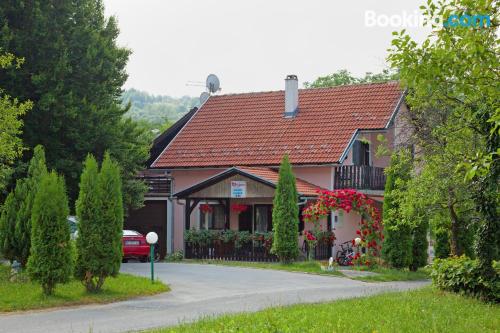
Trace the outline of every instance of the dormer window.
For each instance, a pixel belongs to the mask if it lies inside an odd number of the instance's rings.
[[[352,161],[353,165],[366,165],[366,166],[370,165],[370,143],[359,140],[356,140],[353,145],[352,152]]]

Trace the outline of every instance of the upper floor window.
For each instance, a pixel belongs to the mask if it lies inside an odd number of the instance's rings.
[[[370,144],[359,140],[355,140],[352,149],[352,161],[353,165],[370,165]]]

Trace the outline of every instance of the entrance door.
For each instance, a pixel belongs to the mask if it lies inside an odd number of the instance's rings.
[[[239,213],[239,231],[247,231],[251,233],[252,231],[253,210],[253,206],[249,206],[245,211]]]

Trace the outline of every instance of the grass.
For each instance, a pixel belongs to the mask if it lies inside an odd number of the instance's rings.
[[[253,268],[264,269],[269,269],[286,271],[293,272],[298,272],[314,274],[328,275],[343,276],[342,272],[334,271],[322,271],[320,262],[316,261],[311,261],[295,262],[288,264],[284,264],[276,262],[254,262],[234,261],[212,260],[185,260],[181,262],[187,263],[210,264],[230,266]]]
[[[352,299],[319,304],[304,304],[285,307],[272,308],[255,313],[245,313],[233,315],[226,315],[216,319],[206,318],[192,324],[187,324],[175,327],[149,331],[158,333],[219,332],[301,332],[404,332],[408,333],[433,332],[498,332],[500,328],[500,306],[482,303],[479,301],[454,294],[446,293],[428,287],[423,289],[408,292],[388,293],[369,297]]]
[[[212,260],[185,260],[181,262],[189,263],[210,264],[231,266],[253,268],[281,270],[292,272],[298,272],[314,274],[341,276],[346,276],[341,272],[337,269],[368,270],[367,267],[336,267],[336,270],[331,272],[321,270],[321,262],[317,261],[310,261],[296,262],[289,264],[284,264],[272,262],[255,262]],[[421,270],[414,272],[407,270],[400,270],[380,267],[369,269],[371,271],[376,273],[378,275],[358,277],[349,277],[352,279],[368,282],[408,281],[417,280],[424,280],[429,278],[428,274],[425,270]],[[323,265],[327,265],[327,263],[323,263]]]
[[[0,312],[5,312],[46,308],[52,307],[76,305],[95,303],[107,303],[131,298],[141,296],[151,295],[167,291],[169,290],[168,286],[158,281],[153,284],[146,278],[133,276],[128,274],[120,274],[115,278],[108,278],[105,283],[101,292],[94,294],[87,294],[82,284],[78,281],[74,280],[67,284],[61,284],[56,286],[54,295],[50,296],[43,295],[42,290],[39,284],[32,282],[9,282],[9,267],[0,264]]]
[[[373,275],[360,277],[355,277],[351,279],[353,279],[368,282],[377,282],[400,281],[407,281],[422,280],[429,279],[429,273],[424,269],[420,269],[415,272],[407,270],[401,270],[382,267],[375,267],[368,270],[372,272],[377,273],[377,275]],[[354,267],[351,269],[364,271],[367,270],[366,267]]]

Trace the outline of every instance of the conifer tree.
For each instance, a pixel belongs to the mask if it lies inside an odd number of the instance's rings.
[[[280,259],[280,261],[286,263],[296,259],[299,253],[298,242],[298,224],[299,222],[298,195],[296,187],[296,180],[289,161],[288,155],[284,155],[279,170],[279,178],[275,193],[273,204],[272,218],[273,224],[273,243],[271,251]]]
[[[120,170],[116,162],[112,161],[110,155],[106,153],[99,173],[96,160],[92,156],[88,156],[85,162],[80,184],[80,191],[76,206],[79,223],[79,236],[77,240],[77,258],[75,276],[83,282],[88,292],[98,292],[108,276],[114,276],[118,274],[122,258],[123,210]]]
[[[67,222],[67,217],[69,213],[68,202],[63,178],[58,176],[55,172],[51,172],[44,175],[41,180],[40,187],[35,196],[32,214],[32,237],[31,254],[28,261],[28,272],[32,280],[39,282],[41,284],[44,294],[49,295],[53,293],[56,284],[67,282],[70,278],[72,271],[72,264],[69,226]]]
[[[31,242],[31,222],[33,203],[42,177],[48,172],[45,163],[45,153],[43,147],[39,145],[34,148],[34,153],[29,165],[27,178],[22,181],[17,183],[15,191],[16,191],[16,195],[21,201],[18,213],[16,218],[15,235],[18,250],[17,251],[17,257],[23,267],[26,265],[30,254]]]
[[[75,269],[75,277],[83,282],[88,291],[94,291],[98,282],[101,264],[100,259],[104,254],[101,247],[102,237],[100,227],[101,223],[100,219],[102,206],[100,200],[100,196],[98,192],[98,178],[99,174],[97,162],[93,156],[89,154],[86,159],[80,182],[80,190],[78,198],[76,202],[76,211],[78,222],[78,237],[76,240],[77,255]]]
[[[19,209],[20,201],[15,196],[15,192],[11,191],[7,197],[3,205],[1,210],[0,221],[0,254],[6,259],[12,262],[16,259],[17,250],[15,236],[15,225],[17,213]]]
[[[387,175],[384,193],[383,212],[384,236],[384,241],[382,251],[382,257],[388,264],[396,268],[404,268],[409,267],[412,259],[412,229],[410,223],[404,219],[400,208],[400,204],[405,191],[407,182],[410,178],[411,166],[411,161],[408,150],[402,150],[392,154],[390,167],[385,170]]]

